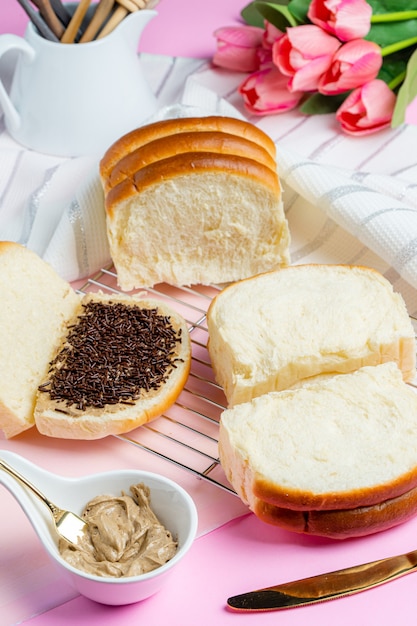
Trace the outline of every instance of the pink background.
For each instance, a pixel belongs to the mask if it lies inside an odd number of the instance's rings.
[[[175,576],[161,593],[140,604],[117,608],[101,606],[79,597],[27,622],[32,626],[51,626],[73,624],[95,626],[142,624],[148,626],[171,624],[175,626],[220,626],[224,625],[251,626],[320,624],[324,626],[340,626],[374,624],[381,626],[410,623],[414,619],[416,578],[410,575],[374,590],[341,600],[279,613],[237,614],[226,610],[226,598],[241,592],[408,551],[417,547],[417,519],[388,532],[362,539],[340,542],[317,539],[292,534],[261,524],[251,513],[197,540],[187,558],[181,563]],[[142,40],[141,51],[161,54],[196,57],[210,57],[214,50],[215,42],[212,34],[216,27],[237,22],[244,3],[240,0],[161,0],[157,17],[149,26]],[[0,32],[24,33],[27,17],[16,0],[1,0]],[[408,121],[417,123],[417,100],[408,113]],[[10,622],[3,621],[0,614],[0,626],[9,626]],[[4,566],[4,554],[0,559],[0,567]]]

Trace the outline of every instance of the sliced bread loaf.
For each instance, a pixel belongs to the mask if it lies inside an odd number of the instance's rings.
[[[276,172],[255,160],[241,156],[207,152],[190,152],[163,159],[143,167],[111,189],[106,195],[107,229],[111,255],[117,270],[119,286],[125,291],[165,282],[176,285],[223,283],[254,275],[262,271],[289,264],[289,231],[282,205],[280,184]]]
[[[223,387],[229,406],[246,401],[270,391],[288,389],[312,377],[325,374],[348,373],[366,365],[374,365],[393,360],[402,371],[405,380],[411,380],[415,374],[415,340],[414,331],[401,295],[394,292],[391,284],[379,272],[365,267],[334,265],[298,265],[263,274],[228,286],[213,299],[207,314],[209,337],[208,348],[217,382]]]
[[[104,191],[110,252],[117,271],[119,286],[125,291],[165,282],[175,285],[206,284],[230,282],[268,270],[288,265],[290,236],[283,208],[275,158],[276,152],[274,143],[264,132],[248,122],[221,116],[164,120],[139,128],[116,141],[103,156],[99,167]]]
[[[270,393],[224,411],[221,417],[219,441],[220,460],[228,479],[240,497],[261,519],[296,531],[340,537],[367,534],[399,523],[417,512],[417,393],[403,381],[401,372],[393,362],[380,365],[364,367],[353,373],[333,377],[292,390]]]

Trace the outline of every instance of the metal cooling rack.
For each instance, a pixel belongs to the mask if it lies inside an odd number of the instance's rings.
[[[170,462],[231,493],[236,494],[228,482],[220,465],[218,454],[218,429],[220,413],[226,408],[226,401],[222,389],[215,383],[207,351],[208,330],[206,324],[206,310],[219,288],[202,286],[177,288],[162,284],[150,289],[135,291],[166,302],[184,317],[188,324],[192,346],[192,361],[190,375],[186,384],[176,403],[159,418],[125,435],[115,436],[120,440],[140,448],[148,453]],[[123,294],[117,287],[116,272],[111,268],[103,269],[77,289],[80,293],[90,293],[96,291],[113,294]],[[182,461],[185,455],[187,459],[187,465]]]
[[[206,311],[212,299],[221,289],[215,286],[207,287],[199,285],[192,288],[185,287],[177,288],[162,284],[152,289],[140,290],[134,293],[143,293],[164,301],[183,315],[189,327],[192,346],[192,358],[191,371],[186,386],[175,404],[159,418],[125,435],[115,436],[120,440],[140,448],[148,453],[170,462],[231,493],[236,494],[228,482],[220,465],[218,454],[218,430],[220,414],[226,407],[226,400],[222,390],[214,380],[207,349],[208,330],[206,324]],[[77,290],[82,293],[88,293],[100,290],[106,293],[123,294],[117,287],[117,277],[113,268],[103,269]],[[411,318],[416,333],[417,335],[417,319]],[[417,379],[409,384],[417,389]],[[182,461],[186,451],[187,465]]]

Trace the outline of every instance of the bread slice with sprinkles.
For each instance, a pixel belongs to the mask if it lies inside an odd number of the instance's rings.
[[[190,370],[191,356],[190,340],[185,320],[164,303],[159,301],[88,293],[81,301],[80,306],[69,323],[67,333],[50,364],[46,377],[39,386],[35,411],[35,421],[39,431],[48,436],[73,439],[93,439],[129,431],[157,417],[173,404],[184,386]]]
[[[0,341],[0,427],[8,439],[35,425],[42,434],[52,437],[74,439],[96,439],[129,431],[159,416],[178,398],[188,377],[191,361],[191,345],[187,324],[183,317],[162,301],[131,296],[98,293],[79,295],[34,253],[16,243],[0,242],[0,296],[2,303]]]

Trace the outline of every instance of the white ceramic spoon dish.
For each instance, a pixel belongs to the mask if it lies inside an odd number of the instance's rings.
[[[22,507],[49,556],[71,585],[81,594],[100,603],[112,605],[122,605],[140,601],[159,591],[177,564],[190,549],[197,532],[197,512],[193,500],[183,488],[169,479],[157,474],[133,469],[126,469],[89,475],[78,478],[69,478],[50,473],[15,453],[5,450],[0,450],[0,457],[33,483],[58,506],[80,515],[87,502],[96,496],[104,494],[120,495],[122,491],[128,493],[131,485],[143,483],[149,487],[151,494],[151,507],[159,519],[178,542],[178,548],[174,557],[164,565],[148,573],[136,577],[108,578],[93,575],[74,568],[61,557],[58,550],[58,538],[51,515],[44,503],[27,488],[9,474],[0,470],[0,483],[6,487]]]

